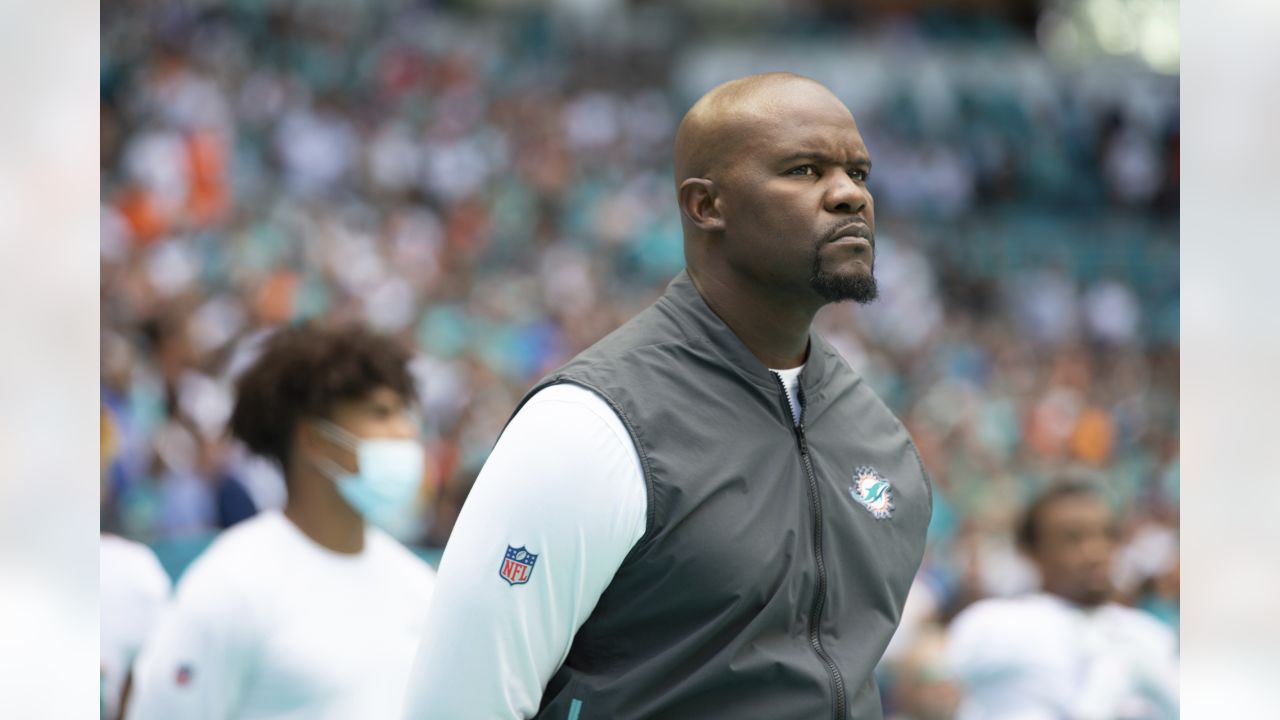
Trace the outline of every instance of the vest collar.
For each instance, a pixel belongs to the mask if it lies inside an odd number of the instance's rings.
[[[686,270],[681,270],[670,283],[658,303],[674,313],[677,321],[689,340],[706,344],[726,361],[726,365],[750,384],[774,396],[781,392],[774,375],[745,345],[727,324],[712,310],[696,287]],[[821,390],[832,369],[832,363],[838,361],[835,351],[810,327],[808,355],[799,379],[808,407],[821,398]]]

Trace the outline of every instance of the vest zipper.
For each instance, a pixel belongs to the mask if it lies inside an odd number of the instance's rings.
[[[804,430],[804,419],[805,403],[803,389],[797,381],[797,390],[800,406],[798,416],[793,410],[791,398],[779,376],[771,372],[777,381],[785,402],[786,420],[792,424],[808,483],[808,497],[814,520],[813,544],[817,570],[817,589],[809,620],[809,641],[816,653],[826,666],[835,696],[834,715],[835,720],[844,720],[846,713],[846,696],[843,678],[835,663],[825,650],[820,639],[820,620],[825,601],[827,581],[825,563],[822,552],[822,517],[821,504],[816,477],[809,453]]]

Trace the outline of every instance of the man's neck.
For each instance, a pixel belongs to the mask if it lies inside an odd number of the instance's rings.
[[[313,541],[325,548],[337,553],[354,554],[362,552],[364,548],[365,527],[364,520],[335,493],[304,492],[291,492],[283,512],[284,516]],[[297,478],[298,482],[290,483],[291,488],[297,488],[305,482],[329,482],[324,478]]]
[[[758,359],[768,368],[783,369],[796,367],[804,363],[807,355],[810,327],[818,307],[809,308],[802,302],[783,300],[757,287],[746,287],[726,274],[705,273],[695,274],[690,270],[690,277],[699,292],[708,305]]]
[[[1089,614],[1094,612],[1108,604],[1108,599],[1088,601],[1084,601],[1066,596],[1043,588],[1040,592],[1045,596],[1069,606],[1074,609]]]

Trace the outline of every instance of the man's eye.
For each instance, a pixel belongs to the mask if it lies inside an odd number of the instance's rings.
[[[865,170],[861,169],[855,169],[850,172],[850,177],[856,180],[866,182],[869,176],[869,172]]]
[[[804,176],[817,175],[817,168],[811,164],[807,164],[793,168],[787,171],[788,175]]]

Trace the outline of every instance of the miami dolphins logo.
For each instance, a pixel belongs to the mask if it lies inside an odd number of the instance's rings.
[[[892,488],[889,482],[874,469],[870,466],[859,466],[853,472],[853,484],[848,488],[851,496],[871,513],[873,517],[879,520],[890,518],[894,509],[892,498]]]

